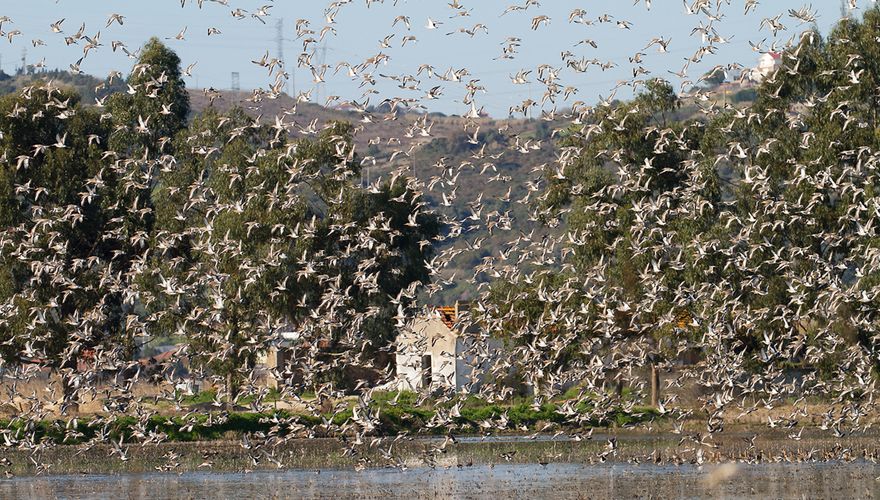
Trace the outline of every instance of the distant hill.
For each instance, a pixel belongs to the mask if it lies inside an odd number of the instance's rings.
[[[57,85],[71,88],[79,94],[85,104],[96,104],[95,99],[105,97],[114,92],[126,90],[124,80],[117,78],[112,83],[108,80],[85,74],[76,74],[63,70],[47,70],[10,75],[0,72],[0,95],[12,93],[40,81],[52,81]]]
[[[285,95],[275,99],[254,99],[251,94],[211,90],[191,90],[190,94],[193,113],[199,113],[210,107],[222,110],[238,105],[254,117],[261,116],[264,121],[273,122],[276,116],[285,116],[285,123],[292,124],[292,136],[307,134],[331,120],[346,120],[359,126],[356,138],[357,149],[364,162],[364,182],[374,181],[399,168],[433,186],[426,196],[433,208],[459,220],[475,215],[470,204],[481,197],[483,224],[471,219],[465,222],[465,234],[441,245],[441,250],[452,245],[461,251],[447,268],[445,278],[451,282],[443,292],[427,299],[437,305],[476,297],[476,284],[467,282],[484,257],[498,254],[505,244],[518,236],[520,231],[529,232],[538,225],[529,222],[528,207],[534,196],[527,197],[529,184],[543,180],[542,166],[554,162],[556,149],[551,136],[553,129],[564,125],[561,121],[480,118],[471,120],[436,113],[392,112],[387,108],[365,113],[344,109],[329,108],[306,102],[295,103],[294,99]],[[512,230],[496,228],[490,233],[485,226],[485,216],[497,211],[494,219],[513,218]],[[473,138],[474,130],[464,133],[465,121],[475,122],[480,128]],[[448,185],[443,180],[455,177],[455,185]]]

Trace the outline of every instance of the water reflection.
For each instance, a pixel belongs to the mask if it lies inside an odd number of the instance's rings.
[[[864,462],[849,463],[744,465],[732,464],[717,466],[664,466],[623,464],[592,466],[568,464],[505,465],[401,470],[381,469],[356,472],[349,470],[295,471],[240,473],[212,473],[70,476],[31,477],[0,480],[0,498],[60,498],[64,499],[123,498],[177,499],[190,498],[481,498],[503,495],[508,498],[620,498],[643,497],[668,498],[730,497],[741,498],[858,498],[880,496],[880,481],[875,481],[876,467]]]

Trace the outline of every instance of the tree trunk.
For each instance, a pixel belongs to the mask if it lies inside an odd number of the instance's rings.
[[[660,374],[659,370],[656,365],[657,364],[651,363],[651,406],[655,408],[659,407],[660,389]]]
[[[226,376],[226,394],[227,398],[226,405],[226,409],[228,412],[232,412],[234,408],[234,404],[233,401],[236,395],[233,380],[233,375],[232,371],[229,371]]]
[[[226,379],[225,381],[227,402],[226,400],[226,410],[231,413],[234,408],[234,401],[237,391],[235,385],[235,372],[240,365],[239,361],[240,349],[242,345],[240,335],[238,309],[233,305],[230,311],[230,323],[231,331],[229,337],[230,341],[234,343],[235,349],[235,353],[232,359],[235,361],[232,365],[227,367]]]
[[[62,414],[67,414],[68,410],[75,413],[79,411],[78,395],[74,379],[75,375],[75,371],[68,369],[62,369],[60,372],[61,377],[62,399],[60,406],[60,410]]]

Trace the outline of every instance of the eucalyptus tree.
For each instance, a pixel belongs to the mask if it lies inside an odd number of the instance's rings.
[[[879,9],[866,10],[863,20],[842,19],[825,38],[811,28],[800,34],[795,43],[780,54],[781,64],[760,85],[756,102],[750,108],[720,113],[712,122],[714,152],[720,152],[719,162],[731,165],[735,173],[730,191],[731,205],[721,219],[729,241],[737,242],[724,253],[723,275],[705,307],[708,324],[723,332],[743,361],[753,369],[777,369],[794,364],[808,370],[818,369],[827,378],[845,383],[854,371],[866,374],[880,366],[877,348],[877,235],[875,229],[877,181],[877,84],[880,80],[880,67],[876,66]]]
[[[177,162],[174,149],[174,136],[186,128],[190,111],[188,94],[182,76],[179,56],[156,38],[152,38],[138,51],[138,58],[125,81],[126,91],[112,94],[107,98],[102,117],[110,126],[105,159],[108,163],[108,202],[105,206],[107,221],[102,238],[115,247],[115,264],[122,272],[124,294],[108,297],[118,317],[126,319],[124,323],[130,337],[144,339],[150,336],[142,314],[138,276],[146,270],[155,221],[153,193],[160,171],[174,168]]]
[[[288,140],[286,127],[260,124],[237,109],[223,115],[209,110],[176,138],[177,166],[162,172],[155,192],[158,222],[147,288],[153,291],[147,300],[155,326],[187,337],[192,357],[216,375],[225,376],[228,401],[232,402],[259,355],[281,340],[282,331],[296,332],[300,349],[312,345],[310,362],[318,363],[321,349],[343,355],[336,367],[357,359],[369,361],[393,340],[397,309],[387,306],[394,298],[405,307],[413,298],[419,283],[428,283],[426,264],[438,226],[431,214],[420,214],[417,194],[401,179],[394,185],[363,187],[354,182],[358,168],[349,124],[331,124],[314,138]],[[301,359],[298,368],[315,376],[305,378],[306,385],[322,381]]]
[[[190,112],[189,96],[180,66],[181,62],[179,56],[154,36],[138,51],[138,58],[126,80],[127,91],[114,93],[106,100],[106,107],[112,115],[114,126],[110,139],[110,148],[124,157],[154,159],[166,153],[173,153],[173,137],[181,130],[186,127]]]
[[[681,317],[692,317],[692,299],[702,281],[702,262],[691,253],[693,238],[712,227],[719,208],[720,191],[714,165],[701,154],[700,146],[704,133],[702,121],[682,121],[677,114],[682,103],[669,84],[661,80],[645,81],[644,90],[631,101],[600,107],[582,117],[582,124],[563,131],[560,159],[549,174],[541,202],[547,209],[562,209],[570,255],[567,264],[567,286],[557,287],[575,307],[565,312],[574,317],[551,331],[567,330],[583,344],[578,351],[581,358],[602,358],[612,345],[619,356],[610,362],[615,370],[628,370],[648,360],[652,366],[652,402],[657,405],[659,388],[657,365],[686,346],[687,335],[693,334],[692,320],[681,321]],[[561,304],[558,300],[546,303],[541,314],[562,319],[566,317],[552,307]]]
[[[0,283],[0,354],[6,365],[33,363],[61,370],[64,404],[75,403],[75,387],[81,382],[75,368],[87,352],[103,351],[102,363],[114,365],[127,359],[132,345],[121,334],[123,318],[118,317],[110,304],[120,293],[114,249],[103,237],[107,219],[105,209],[110,200],[106,187],[111,177],[103,161],[108,131],[96,111],[81,106],[75,93],[47,85],[37,85],[0,99]]]
[[[155,292],[145,296],[145,303],[154,316],[149,320],[167,333],[180,332],[189,341],[192,357],[227,379],[227,389],[231,395],[274,327],[271,306],[283,300],[287,273],[308,239],[292,242],[285,237],[303,218],[304,204],[298,197],[288,195],[288,171],[268,153],[276,137],[270,127],[256,123],[238,109],[225,116],[209,110],[176,136],[176,164],[160,173],[153,198],[156,205],[157,222],[147,288]]]

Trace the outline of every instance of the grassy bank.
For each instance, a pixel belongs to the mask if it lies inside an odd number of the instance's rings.
[[[438,404],[427,400],[418,405],[415,393],[398,393],[376,393],[366,408],[358,406],[356,401],[348,401],[347,407],[334,413],[318,414],[298,413],[283,409],[260,412],[237,411],[228,413],[218,408],[207,411],[191,411],[182,415],[157,413],[140,417],[94,415],[74,418],[35,421],[15,418],[0,421],[0,429],[4,429],[12,446],[23,440],[44,443],[73,445],[91,442],[140,443],[158,435],[162,441],[183,442],[236,439],[243,435],[258,433],[283,437],[330,437],[365,432],[372,436],[419,435],[434,435],[447,433],[516,432],[546,431],[551,428],[572,429],[595,427],[623,426],[656,418],[654,409],[636,407],[627,413],[621,409],[604,411],[605,419],[590,418],[593,408],[586,402],[573,406],[562,401],[555,401],[536,406],[523,400],[504,403],[489,403],[475,398]],[[207,393],[189,401],[193,406],[212,400],[213,395]]]

